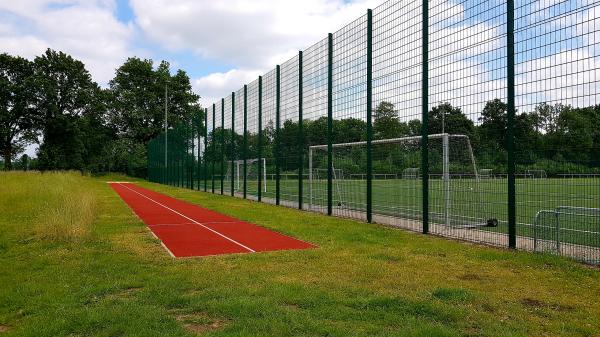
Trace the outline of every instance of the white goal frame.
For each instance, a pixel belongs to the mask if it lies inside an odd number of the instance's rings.
[[[545,170],[537,169],[528,169],[527,171],[526,169],[525,176],[526,178],[535,179],[545,179],[547,178],[547,174]]]
[[[228,180],[231,179],[231,174],[232,162],[234,167],[234,180],[235,178],[234,187],[234,191],[239,191],[242,189],[243,175],[243,170],[244,162],[246,163],[247,167],[262,160],[262,177],[263,175],[262,183],[263,191],[267,193],[267,179],[266,158],[253,158],[251,159],[243,159],[231,161],[231,160],[227,162],[227,169],[225,178]]]
[[[442,176],[444,187],[444,200],[445,204],[444,211],[444,223],[449,226],[451,225],[450,216],[451,196],[450,181],[450,139],[465,139],[467,144],[467,149],[469,153],[472,166],[476,181],[479,181],[479,175],[470,139],[467,135],[442,133],[427,136],[429,140],[434,139],[442,139],[443,172]],[[327,150],[329,144],[315,145],[309,147],[309,199],[310,201],[309,208],[312,208],[313,200],[313,152],[316,150]],[[372,140],[371,145],[400,143],[408,141],[420,141],[423,136],[411,136],[407,137],[378,140]],[[332,153],[337,148],[356,146],[362,146],[367,145],[366,141],[332,144]]]

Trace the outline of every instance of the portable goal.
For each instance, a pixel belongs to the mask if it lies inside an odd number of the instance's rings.
[[[483,213],[479,207],[472,207],[471,214],[464,215],[462,211],[452,212],[452,195],[458,193],[468,193],[474,204],[477,200],[477,191],[472,188],[465,191],[459,186],[452,192],[450,179],[458,177],[469,181],[473,187],[478,189],[479,175],[469,137],[465,135],[444,133],[429,135],[430,159],[430,179],[441,182],[436,184],[441,197],[439,204],[430,213],[432,222],[449,226],[471,228],[483,226],[497,225],[497,221],[490,222],[491,218],[474,215]],[[335,199],[332,206],[342,208],[352,208],[360,213],[365,211],[364,199],[357,195],[365,192],[357,177],[365,177],[366,141],[332,144],[333,169],[332,186]],[[404,180],[414,180],[417,185],[420,174],[420,168],[414,167],[420,163],[420,146],[422,136],[416,136],[372,141],[373,150],[382,153],[393,153],[401,157],[411,158],[399,163],[393,163],[388,170],[392,172],[372,173],[373,180],[387,178],[390,184],[396,184]],[[315,145],[309,147],[309,207],[323,208],[325,186],[322,182],[327,179],[327,145]],[[406,216],[419,213],[418,209],[407,209]],[[373,212],[377,213],[381,209],[373,205]],[[344,181],[346,175],[349,181]]]
[[[403,170],[402,175],[402,179],[410,179],[415,180],[419,178],[419,173],[420,169],[418,168],[407,168]]]
[[[526,170],[525,176],[526,178],[537,179],[546,179],[547,177],[546,171],[544,170],[528,169],[530,170]]]
[[[252,159],[246,159],[246,182],[257,182],[258,180],[259,174],[262,175],[262,190],[267,193],[267,179],[266,158],[254,158]],[[227,172],[224,179],[230,182],[233,176],[234,182],[234,191],[237,192],[243,190],[244,172],[244,160],[227,161]],[[259,171],[259,166],[261,166],[260,169],[260,174]]]

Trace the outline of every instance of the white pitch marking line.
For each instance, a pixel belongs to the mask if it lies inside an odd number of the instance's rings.
[[[176,258],[176,257],[171,251],[164,243],[163,241],[158,238],[154,232],[152,232],[148,227],[148,229],[153,236],[153,237],[159,241],[160,241],[161,246],[167,251],[172,258]]]
[[[179,215],[200,226],[226,239],[238,245],[251,252],[256,252],[256,251],[230,238],[204,225],[172,209],[165,205],[161,204],[161,203],[154,200],[149,197],[142,194],[128,187],[121,183],[117,183],[121,186],[157,204],[169,210],[174,213]]]

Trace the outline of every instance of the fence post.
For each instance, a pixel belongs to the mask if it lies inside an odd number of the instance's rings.
[[[514,56],[515,52],[514,45],[514,0],[507,0],[507,137],[508,163],[508,224],[509,248],[516,248],[516,200],[515,173],[516,169],[515,158],[514,127],[516,109],[515,106],[515,60]]]
[[[303,182],[304,148],[303,113],[303,52],[299,50],[299,74],[298,78],[299,88],[298,102],[299,124],[299,135],[298,144],[299,148],[298,167],[298,208],[303,210]]]
[[[328,39],[328,73],[327,106],[327,163],[328,167],[327,188],[327,214],[332,216],[332,203],[333,195],[332,191],[333,167],[333,158],[332,154],[333,150],[332,141],[333,108],[332,101],[332,88],[333,82],[332,78],[333,66],[333,34],[329,32]]]
[[[366,95],[367,105],[367,177],[367,200],[367,209],[366,207],[367,215],[367,222],[372,223],[372,140],[373,136],[372,127],[372,28],[373,24],[372,19],[372,10],[368,8],[367,17],[367,91]]]
[[[247,197],[247,139],[247,85],[244,85],[243,116],[243,124],[244,122],[243,129],[243,198],[246,199]]]
[[[280,146],[280,91],[280,65],[276,65],[276,119],[275,142],[275,169],[276,191],[276,205],[280,205],[280,159],[281,155]]]
[[[200,138],[202,134],[202,118],[200,114],[202,112],[199,112],[198,117],[198,125],[196,125],[197,129],[196,130],[196,135],[197,135],[196,139],[198,142],[198,146],[196,149],[198,160],[196,163],[196,191],[200,191],[200,178],[202,175],[202,161],[201,157],[202,151],[200,144]]]
[[[215,156],[216,154],[214,134],[215,128],[216,106],[213,102],[212,126],[211,145],[211,164],[212,168],[211,177],[212,182],[211,191],[214,195],[215,191],[215,179],[214,175],[215,171]]]
[[[208,142],[208,108],[205,108],[204,129],[204,134],[203,132],[204,140],[204,149],[203,158],[204,172],[203,176],[204,184],[204,192],[207,192],[208,178],[208,164],[207,160]]]
[[[177,140],[177,139],[180,135],[179,131],[177,127],[174,128],[175,142],[173,147],[175,154],[175,173],[176,181],[175,185],[176,187],[180,187],[181,181],[181,166],[180,147],[179,149],[180,144]]]
[[[184,179],[185,181],[185,162],[184,157],[185,141],[183,138],[185,137],[185,130],[180,129],[178,133],[180,139],[178,155],[179,157],[179,168],[178,172],[179,176],[179,187],[184,188],[185,186]]]
[[[422,232],[426,235],[429,231],[429,162],[428,139],[429,132],[428,111],[428,41],[429,43],[428,34],[429,29],[428,22],[429,11],[428,4],[428,0],[423,0],[422,4],[423,8],[422,19],[422,121],[421,140],[422,192]]]
[[[258,91],[258,151],[258,192],[257,196],[260,203],[262,200],[262,179],[263,173],[262,175],[263,170],[262,163],[262,76],[259,76],[258,81],[259,79],[258,86],[259,86]]]
[[[235,182],[235,168],[234,166],[236,158],[235,153],[235,96],[235,92],[232,92],[231,100],[232,104],[232,108],[231,113],[232,111],[231,122],[231,138],[230,142],[231,150],[231,159],[230,157],[231,165],[231,183],[230,192],[231,196],[234,196]]]
[[[225,102],[224,98],[222,98],[221,103],[221,153],[220,157],[221,161],[220,166],[220,178],[221,176],[220,183],[220,194],[223,195],[224,193],[224,178],[225,174],[224,169],[225,141],[224,116],[224,102]]]
[[[189,152],[186,156],[189,158],[188,165],[189,182],[190,186],[189,187],[192,191],[194,188],[194,178],[195,158],[194,153],[195,153],[194,130],[194,126],[193,115],[191,119],[190,117],[190,131],[188,134],[188,141],[191,146],[191,157]],[[190,163],[191,160],[191,165]]]

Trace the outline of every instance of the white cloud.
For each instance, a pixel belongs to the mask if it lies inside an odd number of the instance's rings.
[[[196,80],[196,88],[205,90],[199,93],[206,98],[202,101],[208,104],[210,97],[222,97],[237,89],[249,80],[249,74],[258,75],[296,55],[299,49],[304,49],[324,38],[328,32],[334,32],[367,12],[367,8],[380,4],[382,0],[358,0],[349,2],[341,0],[307,0],[303,1],[291,0],[235,0],[225,1],[203,0],[132,0],[131,4],[136,16],[136,23],[148,38],[174,51],[191,51],[205,58],[213,59],[235,66],[236,70],[223,73],[212,74]]]
[[[63,51],[84,62],[95,80],[101,85],[105,85],[114,76],[114,70],[132,54],[130,43],[133,36],[133,28],[118,21],[113,14],[115,7],[115,0],[73,0],[69,1],[31,0],[9,1],[0,3],[0,12],[9,13],[11,20],[0,25],[0,43],[3,51],[29,58],[39,55],[48,48]]]
[[[194,90],[202,95],[202,102],[205,107],[220,99],[220,98],[228,95],[233,91],[238,90],[241,85],[248,83],[256,79],[262,73],[257,70],[247,70],[233,69],[229,71],[221,73],[214,73],[198,79],[193,80],[193,86]]]

